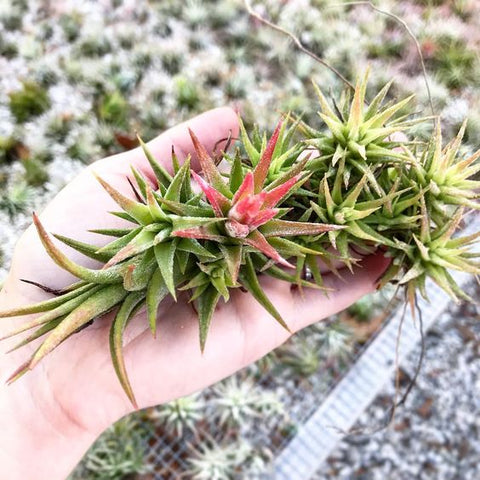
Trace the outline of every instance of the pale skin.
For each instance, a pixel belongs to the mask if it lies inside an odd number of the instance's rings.
[[[69,339],[17,382],[7,386],[4,382],[16,368],[27,359],[34,346],[25,347],[7,355],[3,353],[17,341],[10,339],[0,345],[0,477],[12,480],[64,480],[99,434],[117,420],[134,410],[118,382],[109,356],[108,335],[111,318],[107,315]],[[214,383],[260,358],[287,340],[291,334],[283,328],[247,293],[234,291],[229,304],[220,304],[214,316],[204,354],[200,353],[197,320],[186,295],[181,295],[176,303],[169,299],[160,306],[158,318],[158,338],[152,339],[144,312],[139,312],[126,331],[124,352],[130,380],[140,408],[160,404],[191,393]],[[86,231],[91,228],[118,227],[122,221],[107,213],[116,206],[92,175],[92,170],[126,194],[133,194],[125,177],[131,176],[129,166],[133,164],[146,175],[150,175],[148,164],[139,148],[94,163],[63,189],[41,213],[40,218],[48,231],[101,245],[107,239]],[[380,253],[364,258],[353,274],[342,269],[343,281],[326,271],[325,283],[334,290],[328,297],[318,290],[304,289],[302,294],[287,283],[267,277],[260,279],[265,291],[294,332],[346,308],[364,295],[373,291],[388,262]],[[21,278],[30,279],[53,288],[61,288],[74,281],[71,275],[57,267],[44,251],[34,228],[30,227],[22,236],[16,247],[9,275],[0,294],[0,310],[27,304],[52,296],[35,287],[21,282]],[[208,150],[212,151],[218,140],[238,133],[237,113],[228,108],[219,108],[205,113],[164,133],[150,142],[149,147],[160,161],[169,168],[172,144],[181,160],[193,150],[186,127],[194,131]],[[0,336],[6,333],[27,318],[0,319]],[[71,259],[92,267],[98,265],[64,246]]]

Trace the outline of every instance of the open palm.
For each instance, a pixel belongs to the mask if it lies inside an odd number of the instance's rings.
[[[285,341],[289,335],[249,294],[236,290],[228,303],[220,303],[215,312],[204,354],[199,351],[198,322],[192,307],[181,294],[176,303],[169,299],[162,303],[159,310],[157,339],[152,338],[145,313],[140,311],[129,325],[125,337],[124,355],[131,383],[140,408],[158,404],[188,394],[223,378],[261,357]],[[21,398],[31,396],[44,416],[51,417],[53,422],[70,422],[70,428],[95,435],[133,409],[118,382],[110,358],[108,340],[111,316],[106,315],[72,337],[48,356],[31,372],[9,387],[9,395]],[[119,227],[123,221],[109,214],[116,206],[92,175],[92,169],[119,190],[131,196],[127,177],[131,175],[130,165],[134,165],[147,177],[152,175],[141,150],[136,149],[94,163],[61,191],[39,217],[47,230],[101,246],[102,237],[86,231],[93,228]],[[321,291],[305,289],[301,293],[286,282],[267,277],[260,279],[264,289],[293,332],[346,308],[363,295],[374,290],[376,281],[387,265],[387,261],[381,254],[365,258],[353,274],[344,271],[343,281],[326,272],[324,282],[335,290],[327,297]],[[30,227],[21,238],[16,248],[11,271],[0,297],[0,310],[44,299],[47,293],[19,281],[22,277],[55,288],[61,288],[73,281],[72,276],[55,265],[45,252],[34,228]],[[149,143],[149,147],[159,161],[169,168],[172,144],[180,160],[193,151],[187,129],[191,128],[210,152],[216,147],[217,142],[231,134],[235,137],[238,129],[236,113],[226,107],[203,114],[164,133]],[[1,358],[1,375],[5,378],[28,357],[24,348]],[[4,319],[0,324],[0,334],[4,334],[26,319]],[[65,247],[70,257],[86,265],[96,267],[94,262]]]

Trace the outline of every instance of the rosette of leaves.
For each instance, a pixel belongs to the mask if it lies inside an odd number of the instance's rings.
[[[294,267],[285,257],[303,257],[305,248],[294,242],[297,236],[317,235],[343,227],[332,225],[283,219],[290,210],[282,207],[282,202],[305,182],[308,175],[293,167],[275,182],[265,184],[269,167],[278,156],[277,143],[282,126],[281,122],[272,136],[264,145],[258,159],[251,159],[252,168],[245,168],[237,155],[227,181],[192,131],[191,136],[204,176],[192,173],[202,192],[197,194],[192,190],[189,159],[180,167],[176,155],[172,154],[173,176],[156,161],[142,141],[142,146],[158,183],[152,186],[137,170],[132,170],[137,186],[132,185],[136,199],[123,195],[102,179],[97,179],[122,210],[114,213],[128,222],[125,229],[99,229],[94,232],[116,238],[101,248],[58,235],[57,239],[88,256],[103,263],[103,268],[97,270],[86,268],[70,260],[56,245],[35,214],[34,222],[46,251],[59,266],[76,276],[80,281],[60,291],[56,297],[38,304],[0,312],[0,317],[41,313],[36,318],[23,324],[4,338],[32,329],[37,329],[14,348],[19,347],[48,334],[29,360],[12,375],[9,381],[13,381],[36,366],[43,358],[73,334],[107,311],[117,309],[110,331],[110,349],[114,367],[121,384],[132,403],[137,404],[128,379],[122,352],[122,337],[127,324],[139,309],[145,306],[152,335],[156,335],[157,313],[160,302],[169,294],[176,300],[178,291],[185,290],[192,292],[190,300],[196,303],[200,329],[200,345],[203,352],[211,319],[220,296],[227,301],[231,290],[243,287],[281,324],[288,329],[281,316],[262,290],[258,278],[259,271],[305,286],[317,287],[314,283],[299,279],[277,266]]]
[[[411,177],[412,186],[424,191],[425,201],[430,208],[430,214],[435,222],[439,224],[451,217],[452,206],[461,206],[478,210],[480,206],[475,200],[479,198],[480,181],[471,179],[480,171],[480,164],[475,163],[480,157],[480,150],[465,158],[460,157],[459,152],[467,124],[465,120],[456,137],[445,146],[443,145],[440,121],[437,121],[435,132],[427,146],[421,154],[419,158],[407,150],[405,150],[409,156],[409,160],[413,167],[414,173]]]
[[[473,179],[480,168],[476,161],[480,156],[480,151],[463,158],[459,153],[466,126],[465,122],[456,137],[443,147],[440,122],[437,121],[435,132],[429,143],[419,152],[403,148],[409,159],[408,163],[391,175],[395,182],[399,182],[408,189],[408,194],[390,204],[390,212],[402,209],[401,218],[393,216],[389,225],[385,223],[389,215],[385,208],[381,211],[382,218],[377,218],[378,224],[389,230],[389,235],[398,246],[389,249],[389,253],[393,258],[392,264],[382,279],[381,287],[393,278],[397,278],[400,285],[406,285],[408,299],[413,308],[417,289],[428,300],[425,284],[426,278],[430,277],[436,283],[456,302],[460,298],[471,301],[470,297],[459,287],[449,272],[451,270],[465,271],[477,276],[480,272],[480,263],[476,260],[478,254],[471,250],[478,237],[477,233],[464,237],[454,237],[466,211],[479,209],[478,198],[479,181]]]
[[[407,161],[406,154],[396,149],[399,144],[394,138],[414,124],[425,119],[408,119],[408,115],[400,114],[411,102],[413,95],[398,102],[383,104],[392,82],[388,83],[367,106],[365,98],[369,71],[357,81],[352,98],[349,89],[344,92],[339,103],[335,102],[331,105],[319,87],[314,84],[321,110],[318,114],[328,131],[317,130],[303,123],[302,128],[307,138],[304,142],[318,151],[319,155],[307,162],[306,169],[313,172],[312,178],[317,178],[320,182],[325,174],[330,177],[335,175],[335,168],[342,158],[345,163],[343,177],[345,187],[356,183],[366,175],[370,185],[379,195],[384,193],[376,178],[377,171],[390,164]]]
[[[480,232],[462,237],[453,236],[462,220],[464,209],[459,207],[450,221],[437,226],[433,225],[428,215],[425,203],[422,199],[423,213],[420,231],[412,234],[412,243],[404,247],[403,255],[391,254],[394,258],[391,265],[381,280],[380,288],[393,278],[398,278],[400,285],[406,285],[408,301],[414,309],[416,291],[419,290],[423,297],[428,300],[425,283],[428,276],[456,302],[460,298],[469,301],[473,300],[458,285],[448,270],[454,270],[480,275],[480,263],[477,259],[480,253],[471,251],[472,246],[480,236]]]

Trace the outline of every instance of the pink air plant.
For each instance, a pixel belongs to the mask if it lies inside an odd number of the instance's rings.
[[[293,174],[282,183],[268,190],[264,187],[278,140],[282,125],[280,121],[265,148],[261,157],[253,170],[247,172],[237,190],[233,193],[225,182],[215,163],[206,150],[200,143],[194,133],[189,131],[201,166],[204,177],[192,171],[193,177],[205,195],[212,208],[216,218],[202,226],[193,226],[189,228],[175,229],[171,236],[229,242],[228,239],[237,239],[240,243],[253,247],[274,261],[290,268],[296,268],[282,257],[267,239],[274,234],[287,236],[304,235],[315,235],[342,227],[331,225],[289,221],[275,218],[280,211],[276,206],[306,177],[303,173]],[[224,223],[224,233],[217,228],[221,219]]]
[[[266,223],[277,215],[279,209],[273,208],[296,183],[299,179],[300,175],[294,177],[283,184],[268,192],[262,191],[256,194],[254,192],[254,177],[252,172],[248,172],[232,201],[232,205],[228,213],[228,219],[225,225],[230,236],[243,238],[260,226]]]
[[[242,183],[231,201],[205,181],[202,177],[192,171],[192,175],[202,190],[213,209],[216,217],[225,219],[225,229],[229,237],[245,239],[245,243],[250,244],[278,262],[290,267],[293,266],[282,258],[257,229],[260,226],[265,224],[276,216],[279,210],[273,207],[284,197],[299,180],[301,175],[294,176],[284,183],[269,191],[262,190],[260,193],[254,194],[254,173],[250,171],[246,174]],[[202,232],[197,232],[199,237],[203,238]]]

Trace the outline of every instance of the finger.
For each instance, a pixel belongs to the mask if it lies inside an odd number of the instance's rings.
[[[305,288],[301,290],[291,288],[292,284],[267,276],[260,277],[260,282],[265,293],[271,302],[279,312],[290,329],[290,333],[272,318],[267,321],[259,321],[264,312],[257,302],[248,295],[237,292],[231,298],[236,306],[236,310],[242,313],[243,320],[241,330],[245,343],[242,352],[242,359],[239,363],[243,366],[255,361],[287,340],[291,334],[311,324],[326,318],[343,310],[365,295],[375,291],[378,280],[389,264],[390,260],[384,257],[381,252],[367,257],[357,266],[353,268],[353,272],[344,269],[341,279],[332,273],[323,275],[325,286],[334,290],[327,295],[320,290]],[[217,327],[213,324],[213,333]]]
[[[344,310],[363,296],[374,291],[378,280],[391,261],[381,253],[365,257],[359,265],[353,268],[353,271],[343,270],[341,279],[332,273],[328,273],[323,276],[325,286],[332,290],[327,294],[319,290],[306,288],[292,290],[290,285],[286,282],[281,282],[268,277],[261,280],[266,294],[278,309],[292,331],[297,331],[315,322]]]
[[[208,152],[219,151],[225,147],[228,136],[235,138],[238,134],[238,117],[235,111],[227,106],[211,110],[178,125],[166,131],[146,144],[159,163],[171,171],[171,153],[173,147],[178,158],[182,162],[189,153],[192,157],[192,168],[198,169],[198,162],[188,130],[191,129],[197,136]],[[130,151],[95,162],[91,168],[99,173],[117,174],[130,175],[130,164],[143,172],[151,170],[140,146]]]
[[[295,313],[291,327],[295,332],[319,320],[337,313],[347,308],[365,295],[373,292],[377,289],[378,280],[385,271],[391,261],[381,253],[364,257],[358,267],[354,267],[352,272],[344,270],[341,278],[332,274],[324,275],[325,285],[333,290],[327,296],[320,291],[312,289],[305,289],[301,292],[295,291],[293,308]]]

